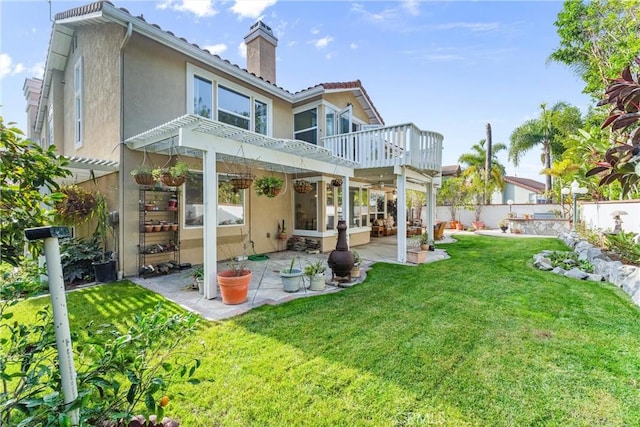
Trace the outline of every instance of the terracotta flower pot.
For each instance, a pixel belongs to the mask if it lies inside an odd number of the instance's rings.
[[[231,305],[240,304],[246,301],[250,282],[252,277],[252,272],[248,270],[243,270],[239,276],[232,270],[226,270],[218,273],[217,278],[223,303]]]

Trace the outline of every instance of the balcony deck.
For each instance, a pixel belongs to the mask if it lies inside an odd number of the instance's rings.
[[[335,156],[358,163],[360,168],[374,168],[400,166],[410,166],[416,169],[432,174],[439,173],[441,169],[443,135],[435,132],[422,130],[412,123],[408,123],[337,135],[322,138],[325,148],[329,149]]]

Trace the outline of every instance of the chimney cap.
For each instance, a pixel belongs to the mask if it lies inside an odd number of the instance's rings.
[[[275,46],[277,46],[278,40],[274,35],[272,29],[262,21],[260,20],[253,24],[250,28],[249,33],[244,37],[245,44],[247,44],[256,38],[261,36]]]

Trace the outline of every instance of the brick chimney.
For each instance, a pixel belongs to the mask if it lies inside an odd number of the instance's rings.
[[[26,138],[37,139],[34,133],[38,108],[42,85],[42,80],[35,78],[26,78],[23,87],[23,91],[27,104],[26,108],[27,118],[27,129],[25,130]]]
[[[276,84],[276,48],[278,40],[273,34],[272,29],[261,21],[258,21],[252,25],[247,35],[244,39],[247,50],[247,70],[259,77],[273,84]]]

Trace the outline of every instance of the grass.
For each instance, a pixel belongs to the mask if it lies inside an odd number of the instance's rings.
[[[264,306],[229,321],[205,323],[184,350],[203,358],[197,376],[203,380],[200,385],[174,384],[167,414],[178,418],[187,426],[236,426],[259,425],[333,426],[488,425],[493,426],[532,425],[619,426],[640,425],[640,363],[640,311],[621,290],[604,283],[584,282],[536,270],[532,267],[531,256],[544,249],[566,250],[562,242],[551,239],[504,239],[476,236],[461,236],[458,243],[445,245],[452,259],[416,267],[376,263],[363,284],[336,294],[294,300],[279,306]],[[160,297],[132,284],[106,285],[71,293],[68,297],[72,328],[81,328],[87,319],[115,322],[138,311],[152,308]],[[24,315],[47,300],[28,300],[18,306]]]

